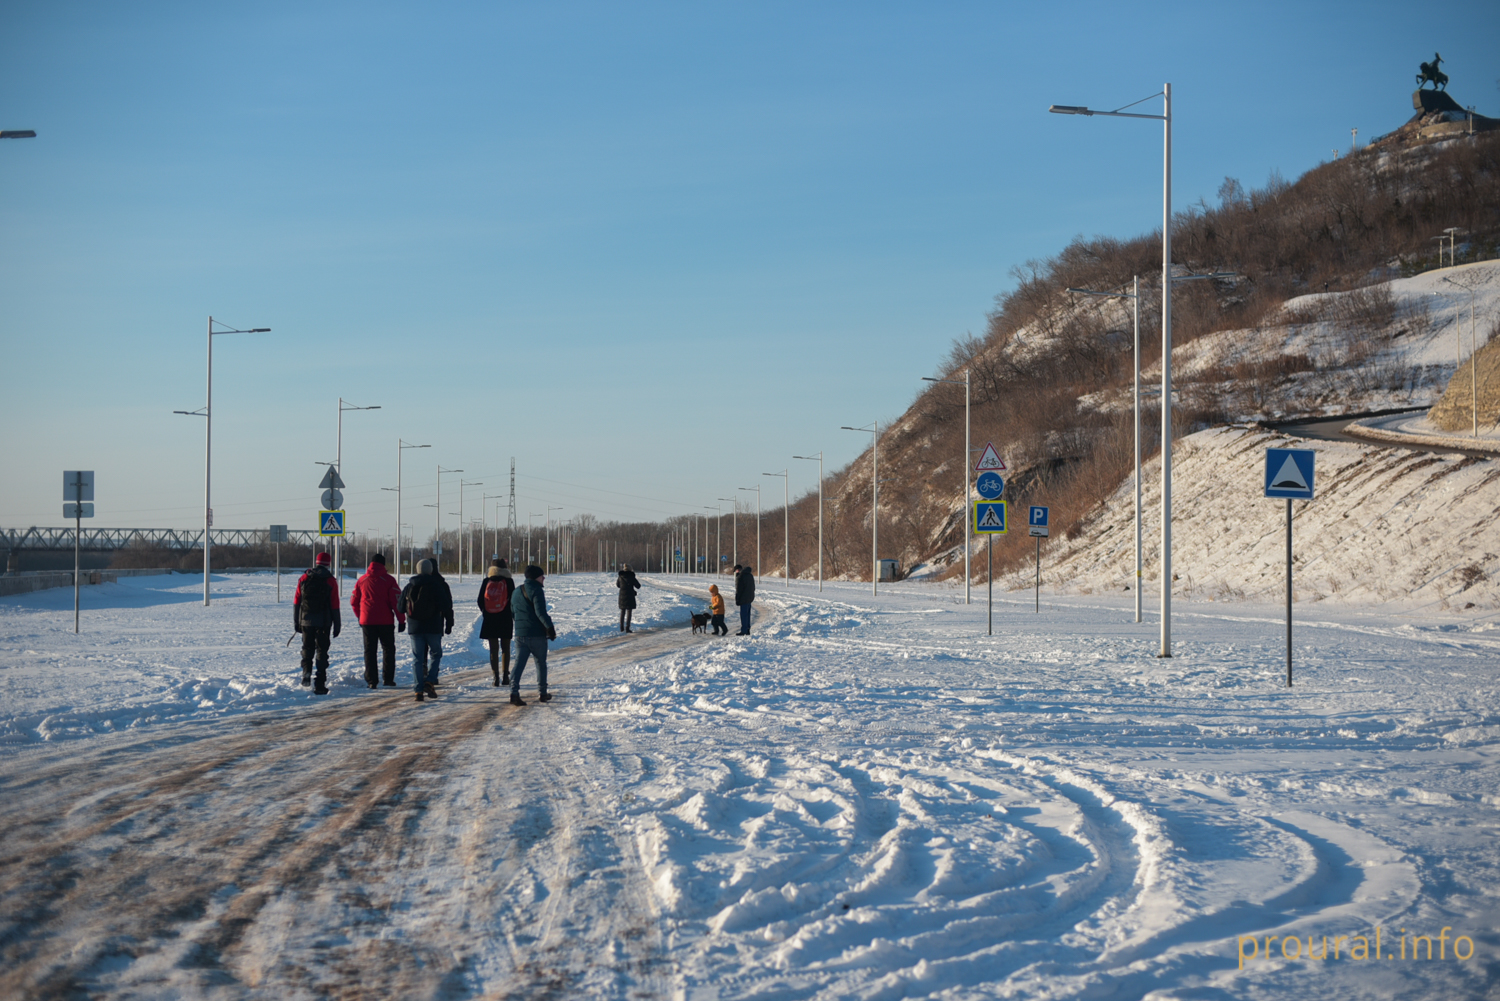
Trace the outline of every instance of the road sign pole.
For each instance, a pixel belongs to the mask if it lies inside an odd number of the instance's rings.
[[[1035,602],[1036,606],[1035,610],[1039,615],[1039,594],[1040,572],[1040,536],[1035,537],[1036,549],[1036,567],[1035,590]]]
[[[988,616],[987,635],[993,635],[993,534],[989,534],[987,544],[987,576],[988,598]]]
[[[281,594],[281,577],[280,542],[276,543],[277,579],[277,603],[281,603],[282,599]]]
[[[1287,687],[1292,687],[1292,602],[1293,598],[1292,581],[1292,498],[1286,498],[1286,551],[1287,559],[1286,594],[1287,670]]]
[[[75,634],[79,634],[80,610],[80,581],[81,521],[82,503],[80,499],[75,509],[77,516],[75,520],[75,568],[74,572],[75,598]],[[81,488],[78,492],[80,498],[82,493]]]

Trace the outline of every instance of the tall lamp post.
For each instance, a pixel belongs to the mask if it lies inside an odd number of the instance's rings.
[[[447,469],[436,463],[436,495],[435,530],[434,560],[436,569],[440,572],[441,568],[441,547],[442,543],[441,536],[441,476],[445,473],[451,474],[465,472],[461,469]]]
[[[564,506],[555,506],[547,505],[546,510],[546,528],[544,538],[543,565],[544,573],[550,573],[552,569],[551,566],[551,559],[550,512],[553,510],[563,510]]]
[[[756,511],[757,515],[756,526],[756,567],[761,568],[761,487],[758,483],[754,488],[737,488],[738,491],[749,491],[753,490],[757,495],[757,504]]]
[[[872,432],[872,595],[878,595],[879,558],[878,549],[878,420],[868,427],[860,427],[842,426],[841,429],[859,432]]]
[[[258,328],[240,329],[217,323],[211,315],[207,324],[207,356],[206,405],[199,411],[174,411],[174,413],[205,417],[205,468],[203,553],[204,557],[203,602],[206,607],[210,604],[211,538],[212,511],[211,504],[212,360],[213,337],[228,334],[270,332],[270,328]],[[8,139],[14,136],[4,135]],[[216,326],[223,328],[216,330]]]
[[[963,477],[963,498],[961,506],[961,520],[964,525],[965,604],[969,604],[971,600],[970,552],[973,529],[968,511],[969,501],[971,495],[970,482],[971,433],[970,408],[970,369],[965,368],[962,384],[965,391],[965,438],[963,459],[961,463],[961,470]],[[959,384],[958,380],[923,377],[923,381],[938,383]]]
[[[705,505],[703,509],[716,512],[716,549],[715,554],[716,558],[714,575],[717,577],[721,572],[722,554],[722,504],[711,506]],[[706,540],[704,548],[706,553]]]
[[[469,535],[468,546],[469,572],[473,571],[472,534],[464,518],[464,495],[465,487],[471,485],[483,485],[483,481],[465,481],[461,479],[459,488],[460,496],[460,502],[458,516],[461,535],[460,540],[459,567],[459,579],[461,583],[464,575],[464,540],[465,534]]]
[[[403,523],[402,518],[402,460],[404,449],[418,449],[432,447],[428,445],[419,445],[407,443],[398,437],[398,485],[396,489],[398,496],[398,527],[396,547],[396,559],[397,563],[396,574],[399,581],[403,566],[401,559],[401,535],[400,528]]]
[[[738,563],[737,541],[738,500],[736,496],[732,498],[715,498],[721,502],[729,502],[733,504],[732,523],[732,561]]]
[[[779,473],[763,473],[763,476],[783,478],[784,483],[784,586],[789,589],[790,571],[789,544],[789,469],[785,469]]]
[[[335,470],[338,476],[342,477],[342,416],[345,411],[369,410],[382,409],[379,405],[366,407],[347,405],[341,396],[338,400],[338,416]],[[335,574],[338,579],[342,579],[343,573],[342,550],[342,535],[334,538],[334,560]]]
[[[1098,111],[1080,106],[1051,105],[1048,111],[1060,114],[1135,118],[1162,121],[1164,128],[1162,274],[1162,428],[1161,432],[1162,476],[1162,557],[1160,642],[1159,657],[1171,657],[1170,611],[1172,578],[1171,567],[1171,454],[1172,450],[1171,419],[1172,403],[1170,376],[1171,364],[1171,178],[1171,83],[1166,83],[1162,92],[1112,111]],[[1163,115],[1127,113],[1124,109],[1157,96],[1164,98]]]
[[[1475,296],[1474,289],[1469,286],[1453,280],[1444,275],[1441,281],[1466,291],[1470,297],[1471,311],[1471,401],[1472,435],[1477,439],[1477,330],[1475,318]],[[1461,326],[1455,324],[1459,331],[1459,342],[1461,347]]]
[[[819,464],[818,503],[818,589],[820,593],[823,589],[823,453],[820,449],[816,456],[795,456],[791,458],[811,461],[816,460]]]

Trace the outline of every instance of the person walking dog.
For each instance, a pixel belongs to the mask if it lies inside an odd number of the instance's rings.
[[[317,554],[314,565],[299,578],[294,597],[294,629],[303,636],[301,660],[303,686],[314,685],[314,695],[328,695],[326,683],[331,637],[337,637],[341,630],[341,620],[338,584],[330,569],[331,555],[325,552]],[[313,672],[316,654],[316,678]]]
[[[481,584],[478,597],[478,604],[482,614],[481,639],[487,641],[495,687],[510,684],[510,651],[514,622],[514,615],[511,604],[516,585],[505,559],[496,557],[488,569],[486,578]]]
[[[637,607],[636,594],[641,585],[631,567],[626,563],[617,574],[616,586],[619,590],[618,599],[618,606],[620,610],[620,621],[619,628],[621,632],[630,633],[633,610]]]
[[[377,688],[381,678],[377,670],[377,650],[383,653],[383,678],[385,687],[395,687],[396,656],[395,651],[395,633],[406,629],[406,617],[400,605],[401,586],[387,570],[385,555],[377,553],[372,557],[366,573],[357,582],[351,594],[351,606],[360,624],[364,641],[365,680],[369,689]]]
[[[556,640],[556,630],[548,612],[543,585],[545,578],[543,569],[533,564],[525,569],[525,581],[513,597],[515,639],[517,648],[517,656],[510,680],[511,687],[510,704],[523,707],[526,703],[520,697],[520,683],[528,657],[535,656],[537,670],[539,701],[548,702],[552,697],[548,690],[547,659],[548,639]]]
[[[408,618],[408,628],[413,650],[414,689],[416,701],[421,702],[426,697],[435,697],[439,666],[442,655],[442,639],[445,634],[450,634],[454,623],[454,613],[450,587],[438,571],[435,561],[429,558],[420,561],[418,574],[409,580],[401,595],[400,604]]]
[[[710,606],[712,630],[714,635],[728,635],[728,630],[725,621],[725,603],[717,585],[710,585]]]
[[[738,607],[741,621],[741,628],[737,635],[750,635],[751,608],[755,595],[755,580],[752,567],[735,565],[735,603]]]

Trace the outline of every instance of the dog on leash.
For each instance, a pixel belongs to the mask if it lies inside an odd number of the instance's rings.
[[[711,618],[710,614],[706,613],[692,613],[691,618],[692,632],[695,634],[702,633],[709,623]]]

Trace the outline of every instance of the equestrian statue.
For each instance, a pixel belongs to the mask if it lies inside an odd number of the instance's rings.
[[[1440,54],[1436,53],[1433,62],[1422,62],[1419,67],[1421,72],[1416,78],[1420,90],[1429,81],[1433,83],[1435,90],[1445,90],[1449,79],[1447,75],[1441,71],[1439,67],[1442,60]]]

